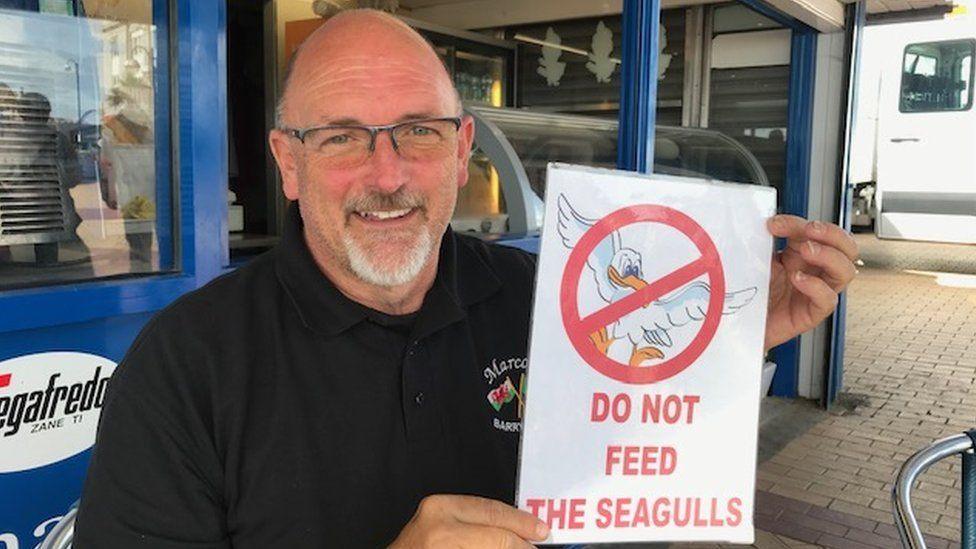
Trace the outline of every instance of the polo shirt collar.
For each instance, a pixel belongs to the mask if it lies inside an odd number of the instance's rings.
[[[305,241],[302,220],[297,203],[291,203],[287,211],[282,238],[275,250],[275,267],[278,278],[306,326],[315,331],[328,336],[335,336],[367,319],[367,308],[343,295],[318,267]],[[439,253],[438,272],[419,312],[412,336],[419,339],[465,317],[467,307],[489,297],[502,286],[500,278],[481,256],[468,246],[461,244],[449,226],[442,239]]]

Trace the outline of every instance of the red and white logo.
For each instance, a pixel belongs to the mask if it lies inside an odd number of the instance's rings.
[[[571,250],[560,285],[560,309],[564,326],[571,343],[581,358],[598,372],[617,381],[634,384],[654,383],[674,376],[692,365],[708,346],[717,331],[722,316],[732,314],[749,303],[757,292],[756,288],[746,288],[726,293],[725,276],[721,258],[710,236],[695,220],[678,210],[661,205],[649,204],[624,207],[596,220],[581,216],[563,195],[558,197],[559,235],[564,245]],[[644,260],[637,246],[625,244],[621,235],[623,228],[639,225],[668,228],[670,232],[655,239],[678,238],[697,254],[690,262],[674,264],[660,279],[647,279],[643,272]],[[582,314],[578,298],[581,283],[593,285],[605,306],[589,314]],[[628,346],[628,357],[622,362],[609,356],[610,347],[615,344]],[[673,334],[690,331],[688,342],[678,349]],[[673,258],[655,258],[659,264],[668,264]]]
[[[48,352],[18,357],[0,362],[0,474],[31,469],[64,460],[89,448],[94,442],[98,419],[110,378],[117,364],[107,358],[79,352]]]

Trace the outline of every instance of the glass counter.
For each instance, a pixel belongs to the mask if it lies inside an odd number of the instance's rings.
[[[585,116],[542,113],[525,110],[468,106],[467,112],[476,118],[475,148],[469,166],[469,181],[459,194],[458,207],[452,224],[455,230],[491,234],[530,232],[540,226],[547,164],[552,161],[615,169],[617,156],[618,125],[616,120]],[[706,129],[658,126],[655,135],[654,173],[769,186],[768,178],[756,158],[738,142],[722,133]]]

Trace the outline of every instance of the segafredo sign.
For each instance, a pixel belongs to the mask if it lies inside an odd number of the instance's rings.
[[[18,357],[0,362],[0,474],[32,469],[57,462],[75,455],[87,449],[93,444],[99,416],[110,376],[118,364],[106,358],[80,352],[47,352]]]

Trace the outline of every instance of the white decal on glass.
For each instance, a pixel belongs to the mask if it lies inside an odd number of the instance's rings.
[[[618,61],[611,58],[613,50],[613,33],[601,20],[597,26],[591,42],[592,52],[588,53],[589,60],[586,64],[586,68],[595,75],[598,82],[609,83]]]
[[[664,52],[667,45],[667,33],[663,23],[659,27],[659,45],[658,52],[659,50],[658,69],[658,79],[663,80],[665,76],[665,72],[670,65],[673,56]]]
[[[538,74],[545,77],[549,86],[558,86],[561,79],[565,71],[566,63],[559,61],[562,51],[560,47],[561,43],[561,39],[551,26],[549,27],[546,34],[545,42],[551,45],[544,45],[542,48],[542,57],[539,58],[539,66],[537,69]]]

